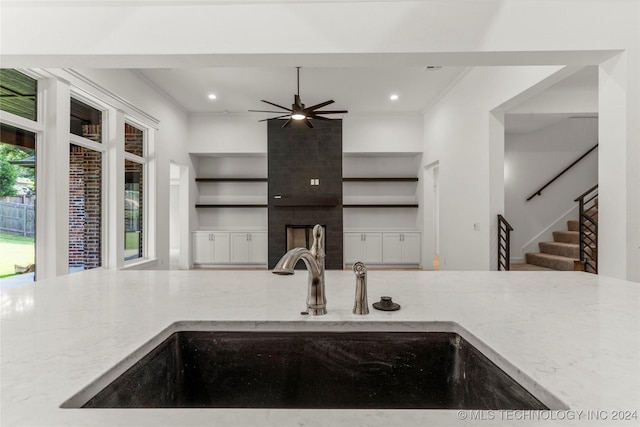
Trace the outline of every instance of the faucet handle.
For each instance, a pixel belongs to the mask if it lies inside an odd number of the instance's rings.
[[[313,228],[312,235],[313,239],[313,243],[311,249],[312,254],[317,258],[324,258],[325,254],[323,246],[323,228],[320,224],[316,224]]]
[[[358,276],[362,276],[366,275],[366,273],[367,269],[364,263],[360,261],[357,262],[353,264],[353,269],[354,273]]]

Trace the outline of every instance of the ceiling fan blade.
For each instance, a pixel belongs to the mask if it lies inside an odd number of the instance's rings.
[[[258,120],[258,122],[268,121],[271,120],[280,119],[286,117],[290,117],[289,113],[284,115],[278,116],[265,119],[261,120]]]
[[[342,120],[342,119],[333,118],[329,118],[320,116],[316,116],[314,115],[309,117],[315,120],[327,121]]]
[[[307,127],[311,128],[315,127],[313,125],[309,119],[310,118],[306,118],[302,121],[307,125]]]
[[[271,102],[270,101],[262,100],[260,101],[274,106],[285,110],[287,111],[291,111],[291,109]]]
[[[247,110],[250,112],[256,112],[267,113],[271,113],[282,114],[283,112],[284,111],[279,111],[261,110]]]
[[[293,119],[288,119],[282,126],[281,128],[284,128],[288,126],[292,120]]]
[[[322,103],[306,108],[308,111],[317,109],[326,106],[335,102],[334,100],[329,100]]]
[[[321,111],[317,110],[312,113],[313,114],[344,114],[349,112],[346,110],[329,110]]]

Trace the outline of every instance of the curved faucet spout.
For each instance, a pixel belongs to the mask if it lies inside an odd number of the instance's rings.
[[[303,260],[310,274],[317,277],[321,274],[319,265],[316,259],[309,249],[299,247],[290,250],[281,258],[274,268],[273,273],[281,275],[289,275],[294,274],[295,270],[294,269],[299,260]]]
[[[325,255],[322,246],[322,226],[316,225],[313,231],[314,240],[311,250],[300,247],[289,250],[279,261],[274,268],[273,273],[281,275],[289,275],[294,274],[294,269],[299,260],[303,261],[308,271],[308,286],[307,305],[308,313],[314,315],[321,315],[326,314],[326,302],[324,280],[324,261]]]

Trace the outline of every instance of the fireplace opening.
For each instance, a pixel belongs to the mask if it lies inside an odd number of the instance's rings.
[[[304,247],[310,250],[313,244],[313,230],[315,225],[286,225],[286,251],[299,247]],[[323,224],[323,230],[324,228],[322,247],[326,248],[325,244],[326,234],[326,228]]]

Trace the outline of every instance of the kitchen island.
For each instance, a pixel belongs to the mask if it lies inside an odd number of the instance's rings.
[[[300,314],[305,309],[307,273],[299,270],[294,276],[276,276],[267,271],[98,271],[78,273],[32,284],[2,290],[1,351],[1,405],[0,424],[4,426],[274,426],[303,425],[307,426],[542,425],[639,425],[640,418],[640,284],[578,272],[470,272],[368,271],[369,304],[388,294],[403,307],[399,311],[383,312],[370,308],[370,315],[353,315],[355,279],[352,271],[326,271],[327,315],[307,316]],[[487,347],[481,350],[528,388],[538,390],[556,404],[552,411],[353,410],[225,409],[93,409],[61,408],[62,404],[163,331],[178,323],[192,325],[193,321],[233,328],[235,324],[258,329],[267,325],[302,326],[334,331],[366,329],[405,330],[441,324],[458,326]]]

